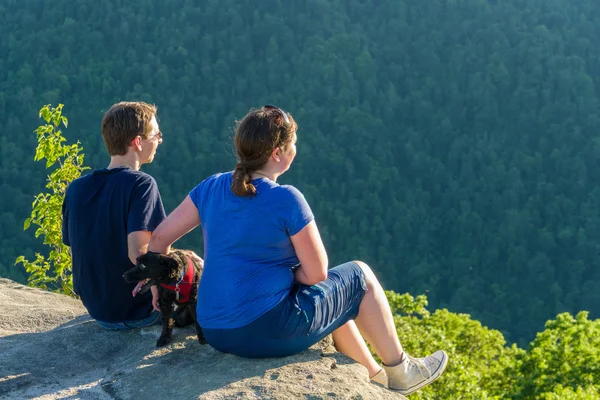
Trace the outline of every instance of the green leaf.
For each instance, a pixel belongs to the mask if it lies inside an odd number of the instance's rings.
[[[55,112],[55,113],[52,118],[52,121],[55,127],[58,127],[60,124],[61,120],[61,116],[59,112]]]
[[[51,118],[51,114],[50,109],[49,110],[50,105],[46,105],[41,109],[39,114],[41,118],[42,118],[47,122],[49,122]]]
[[[31,223],[31,218],[27,218],[24,222],[24,226],[23,230],[26,230],[30,227]]]

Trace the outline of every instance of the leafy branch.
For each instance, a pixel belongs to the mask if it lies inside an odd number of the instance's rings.
[[[20,256],[16,259],[15,264],[21,263],[29,274],[28,281],[30,286],[53,290],[74,296],[72,280],[72,266],[70,249],[62,243],[62,205],[68,185],[80,176],[83,171],[90,168],[83,166],[84,156],[80,142],[71,145],[63,144],[67,140],[62,136],[61,125],[67,128],[68,124],[67,118],[62,115],[63,104],[59,104],[56,108],[46,105],[40,110],[39,116],[46,122],[35,130],[38,142],[34,157],[35,161],[46,160],[46,169],[50,169],[57,165],[47,178],[47,192],[36,195],[32,204],[31,216],[24,221],[24,230],[28,229],[32,224],[37,226],[35,237],[43,236],[43,243],[49,246],[50,250],[47,258],[37,252],[34,261],[27,260],[24,256]]]

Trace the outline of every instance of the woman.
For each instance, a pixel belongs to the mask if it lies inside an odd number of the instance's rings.
[[[296,154],[297,125],[291,115],[274,106],[264,106],[247,114],[238,124],[234,140],[238,159],[234,172],[213,175],[199,184],[153,233],[148,250],[167,253],[173,243],[201,223],[205,246],[205,267],[199,290],[197,317],[209,344],[218,350],[244,357],[282,357],[302,351],[331,333],[337,349],[366,367],[372,380],[403,394],[409,394],[430,383],[442,374],[447,364],[447,353],[438,351],[423,359],[412,358],[403,351],[397,336],[392,314],[383,290],[370,268],[361,261],[349,262],[328,270],[328,259],[311,210],[303,195],[292,186],[276,184],[277,178],[288,170]],[[383,361],[383,369],[372,357],[364,341],[363,335]]]

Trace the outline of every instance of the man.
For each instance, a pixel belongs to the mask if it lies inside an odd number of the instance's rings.
[[[72,182],[67,190],[62,210],[63,216],[63,242],[71,247],[74,289],[93,318],[105,329],[123,330],[156,324],[160,319],[160,313],[153,309],[151,294],[132,296],[135,284],[126,283],[122,277],[123,273],[134,265],[138,256],[146,253],[151,233],[166,216],[157,184],[151,176],[139,170],[143,164],[151,163],[162,138],[156,118],[157,107],[141,102],[122,102],[112,106],[104,115],[102,123],[102,137],[111,159],[107,168],[94,171]]]

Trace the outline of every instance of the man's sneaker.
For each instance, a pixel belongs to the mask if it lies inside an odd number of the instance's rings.
[[[379,372],[369,379],[375,383],[381,385],[386,388],[388,387],[388,378],[386,373],[384,369],[382,368]]]
[[[410,394],[429,384],[439,377],[444,371],[447,365],[448,357],[444,351],[440,350],[424,358],[414,358],[405,353],[405,357],[401,364],[391,367],[383,366],[388,377],[388,386],[390,390],[396,391],[404,395]]]

